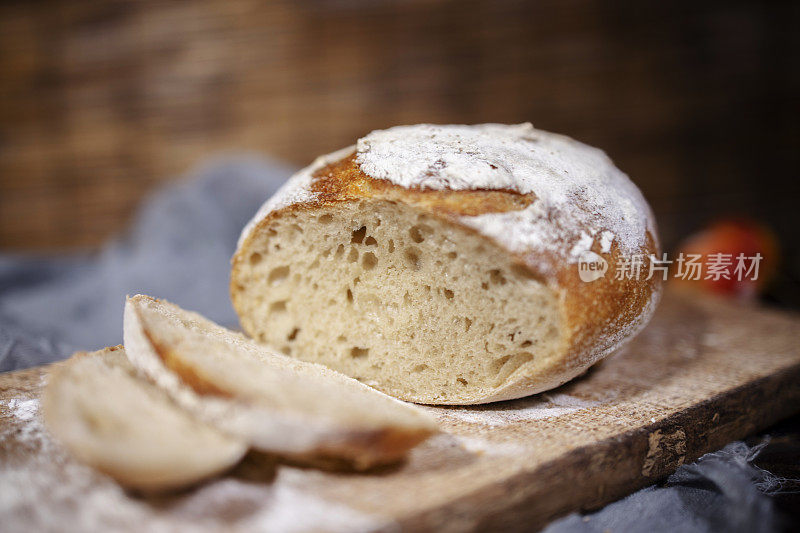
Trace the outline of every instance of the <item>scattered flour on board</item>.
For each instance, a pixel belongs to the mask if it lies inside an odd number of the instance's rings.
[[[561,416],[579,411],[597,405],[596,402],[583,400],[575,397],[563,394],[555,394],[551,396],[543,394],[541,399],[537,397],[525,402],[526,406],[515,409],[481,408],[438,408],[434,413],[444,418],[455,418],[461,421],[493,427],[503,426],[514,423],[520,422],[541,420]]]
[[[0,407],[5,407],[12,418],[16,420],[16,424],[10,427],[4,424],[2,433],[0,431],[0,444],[9,438],[14,438],[29,446],[35,446],[43,444],[43,429],[39,420],[38,415],[40,403],[39,400],[35,399],[11,399],[4,402],[0,402]]]
[[[329,531],[361,531],[372,530],[386,524],[384,519],[354,510],[340,503],[331,502],[312,494],[306,486],[308,473],[300,470],[281,467],[272,483],[249,482],[238,479],[224,478],[200,487],[188,498],[175,508],[175,514],[196,517],[224,515],[237,508],[239,516],[235,517],[236,528],[245,531],[270,531],[293,532],[322,530]]]
[[[195,490],[168,498],[169,513],[162,512],[166,500],[153,507],[146,499],[133,497],[111,479],[76,461],[59,445],[50,438],[41,421],[39,399],[12,399],[0,403],[0,412],[6,420],[0,433],[0,446],[19,451],[17,459],[0,462],[0,513],[3,529],[24,531],[61,531],[66,523],[74,531],[140,531],[145,523],[147,531],[160,532],[185,531],[189,532],[242,531],[252,532],[325,530],[330,531],[364,531],[386,526],[385,520],[324,500],[305,488],[307,472],[282,466],[273,482],[254,482],[233,478],[223,478],[206,484]]]
[[[516,443],[510,442],[498,442],[485,438],[476,437],[461,435],[455,435],[456,442],[466,450],[473,453],[490,456],[508,456],[517,457],[529,451],[526,447]]]
[[[15,417],[22,421],[27,421],[33,419],[39,408],[39,399],[33,399],[24,400],[16,399],[12,399],[7,402],[7,407]]]

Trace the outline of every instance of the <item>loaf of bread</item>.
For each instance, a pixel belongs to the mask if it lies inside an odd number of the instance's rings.
[[[231,299],[247,334],[296,358],[322,363],[401,399],[428,404],[473,404],[516,398],[553,388],[573,378],[631,338],[647,323],[660,297],[660,276],[649,276],[650,255],[659,253],[654,216],[637,187],[601,151],[563,136],[534,129],[530,124],[512,125],[489,124],[473,126],[406,125],[371,133],[352,146],[320,158],[291,178],[259,211],[242,233],[232,264]]]
[[[417,407],[387,396],[353,379],[320,365],[299,361],[273,351],[237,333],[222,327],[193,312],[186,311],[170,303],[139,295],[127,299],[124,314],[124,342],[131,362],[159,385],[181,406],[199,418],[261,450],[304,460],[345,462],[358,469],[394,462],[402,458],[408,450],[434,433],[437,426],[432,418]]]
[[[130,487],[143,490],[172,489],[189,485],[221,472],[236,464],[248,449],[241,440],[229,437],[201,422],[174,404],[161,389],[139,377],[127,359],[123,348],[119,346],[92,353],[78,353],[52,372],[42,398],[43,417],[48,430],[76,457]]]

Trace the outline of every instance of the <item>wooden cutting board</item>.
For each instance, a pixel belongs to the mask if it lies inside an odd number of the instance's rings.
[[[272,531],[309,530],[381,530],[394,529],[452,531],[498,527],[530,531],[569,511],[595,508],[649,484],[699,456],[752,433],[800,410],[800,316],[668,291],[652,323],[632,343],[573,382],[551,392],[524,399],[470,408],[429,408],[438,418],[444,432],[416,449],[405,464],[366,474],[320,470],[282,463],[266,455],[251,454],[232,473],[176,496],[144,497],[126,493],[111,480],[73,461],[46,433],[40,424],[37,399],[46,380],[47,367],[0,375],[0,523],[5,531],[54,529],[107,530],[171,529]]]

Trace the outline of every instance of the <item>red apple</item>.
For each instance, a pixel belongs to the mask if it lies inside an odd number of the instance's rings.
[[[684,240],[670,259],[672,263],[671,279],[685,286],[709,292],[745,298],[754,298],[763,291],[776,273],[779,257],[777,240],[772,232],[764,226],[754,221],[741,218],[727,218],[715,222]],[[681,252],[686,259],[691,254],[701,254],[702,272],[698,280],[689,279],[679,271],[679,259]],[[757,276],[752,262],[757,262]],[[743,266],[737,259],[743,255]]]

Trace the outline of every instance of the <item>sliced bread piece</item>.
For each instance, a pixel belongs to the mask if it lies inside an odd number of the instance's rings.
[[[124,318],[124,337],[130,360],[166,390],[182,406],[226,432],[243,439],[257,449],[297,458],[345,460],[357,469],[398,461],[411,448],[435,432],[436,426],[432,418],[418,408],[385,395],[353,379],[320,365],[297,360],[275,352],[237,333],[222,327],[193,312],[186,311],[170,303],[139,295],[127,299]]]
[[[46,427],[78,459],[113,477],[123,485],[142,490],[158,490],[182,487],[219,473],[236,464],[248,449],[242,441],[223,434],[200,421],[173,403],[163,390],[139,376],[126,357],[122,345],[91,353],[79,352],[52,372],[42,400],[43,414]]]

